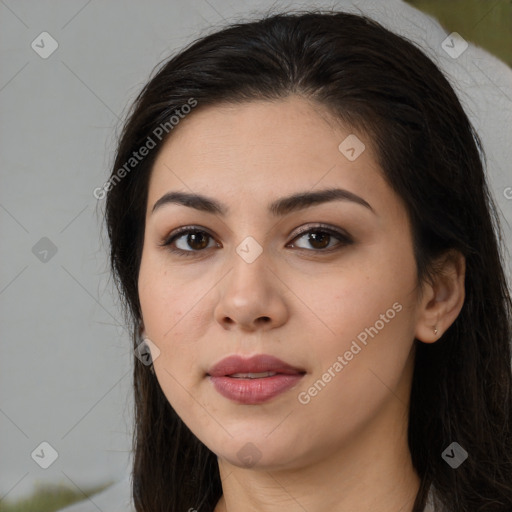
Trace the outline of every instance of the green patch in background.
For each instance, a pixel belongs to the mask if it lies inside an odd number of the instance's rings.
[[[113,482],[101,486],[86,489],[82,492],[62,485],[58,486],[50,486],[46,485],[42,488],[36,489],[32,495],[16,502],[11,503],[4,500],[0,501],[0,512],[55,512],[63,508],[76,502],[82,501],[95,494],[100,492],[110,486]]]
[[[455,32],[459,33],[465,40],[485,49],[512,67],[512,0],[404,0],[409,4],[430,15],[434,16],[448,33]]]

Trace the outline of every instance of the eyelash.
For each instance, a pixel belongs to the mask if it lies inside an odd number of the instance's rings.
[[[311,233],[324,233],[338,239],[340,243],[328,249],[310,249],[298,248],[298,250],[310,252],[323,253],[330,253],[343,247],[353,243],[351,237],[342,232],[323,224],[310,226],[302,230],[293,237],[292,242],[306,234]],[[171,246],[172,243],[183,236],[193,233],[202,233],[207,235],[208,237],[213,238],[208,232],[195,226],[185,226],[172,233],[162,241],[159,245],[167,248],[172,253],[182,256],[190,257],[206,250],[207,249],[197,250],[183,250]]]

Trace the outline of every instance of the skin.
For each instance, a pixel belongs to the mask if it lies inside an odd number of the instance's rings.
[[[145,334],[161,351],[154,361],[155,374],[167,399],[194,434],[217,455],[224,490],[215,512],[278,511],[411,511],[420,480],[413,468],[407,444],[408,402],[413,371],[413,339],[434,343],[458,316],[464,299],[464,261],[458,254],[444,260],[444,273],[430,284],[417,282],[410,223],[401,199],[386,184],[368,136],[334,122],[323,108],[297,95],[275,102],[263,101],[199,108],[178,124],[156,159],[150,179],[144,244],[139,277],[139,291]],[[230,354],[248,355],[269,353],[307,372],[295,387],[261,405],[241,405],[219,395],[205,375],[211,366]],[[349,200],[325,202],[276,218],[267,212],[268,203],[283,196],[333,187],[343,188],[365,199],[373,210]],[[379,320],[396,302],[402,307],[356,355],[306,405],[298,400],[350,347],[356,336]],[[230,208],[226,216],[203,212],[178,204],[165,204],[152,213],[154,203],[170,191],[192,192],[210,196]],[[345,244],[334,236],[325,240],[326,250],[311,242],[307,234],[297,235],[297,227],[316,227],[320,222],[349,234],[353,242]],[[190,225],[209,234],[204,243],[188,244],[186,234],[173,243],[191,256],[179,256],[160,244],[177,228]],[[337,147],[353,132],[367,147],[355,161],[349,161]],[[235,251],[248,235],[258,242],[263,252],[250,264]],[[254,464],[247,468],[237,454],[249,442]]]

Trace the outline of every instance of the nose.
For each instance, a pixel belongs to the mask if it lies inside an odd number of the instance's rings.
[[[269,267],[269,262],[264,250],[256,260],[250,263],[246,261],[235,252],[232,259],[232,269],[225,278],[219,284],[219,299],[215,309],[215,319],[227,330],[239,330],[248,332],[269,330],[280,326],[286,322],[289,312],[283,292],[287,289],[274,270]]]

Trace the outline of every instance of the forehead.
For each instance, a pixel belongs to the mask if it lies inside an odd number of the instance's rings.
[[[215,189],[216,195],[225,197],[240,193],[249,200],[269,202],[271,197],[308,189],[332,187],[344,187],[358,194],[382,195],[383,189],[387,187],[373,152],[373,143],[366,135],[336,122],[324,107],[293,95],[283,100],[269,101],[255,101],[239,104],[224,104],[200,108],[200,106],[180,122],[162,147],[153,167],[150,180],[148,208],[166,191],[177,190],[209,194]]]
[[[246,149],[254,147],[281,148],[280,157],[284,158],[304,154],[311,154],[312,144],[303,144],[311,139],[317,147],[316,153],[322,152],[329,154],[335,140],[354,131],[348,127],[344,127],[325,106],[296,95],[277,100],[255,100],[238,104],[222,103],[218,105],[198,106],[173,129],[171,136],[164,145],[163,151],[168,151],[179,144],[179,151],[189,151],[198,157],[208,151],[214,151],[217,156],[224,153],[228,159],[232,149],[242,146]],[[373,142],[358,132],[359,139],[365,139],[367,149]],[[318,147],[319,139],[323,139],[323,143]]]

